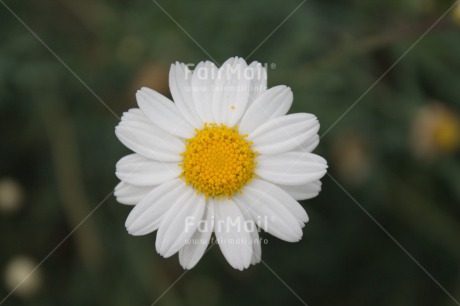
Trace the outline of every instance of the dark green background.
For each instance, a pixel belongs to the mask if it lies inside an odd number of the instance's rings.
[[[169,64],[175,61],[194,63],[210,58],[151,0],[136,1],[84,0],[19,1],[3,0],[91,90],[87,88],[0,3],[0,176],[15,179],[24,189],[23,207],[14,213],[0,213],[0,273],[11,260],[21,255],[40,262],[118,183],[114,173],[115,162],[129,152],[115,137],[114,128],[119,120],[101,104],[103,100],[118,116],[135,105],[135,89],[146,85],[168,95],[167,78]],[[453,296],[460,300],[460,171],[456,125],[460,103],[460,24],[450,13],[422,40],[336,125],[324,136],[316,152],[328,159],[330,175],[359,203]],[[292,112],[310,112],[318,115],[324,133],[449,7],[454,1],[418,0],[367,1],[363,0],[307,0],[249,59],[277,65],[268,71],[269,86],[285,83],[295,92]],[[263,261],[310,306],[337,305],[452,305],[456,304],[329,176],[323,178],[323,190],[317,198],[302,203],[311,217],[300,243],[290,244],[264,234],[270,243],[263,246]],[[176,256],[164,260],[154,251],[154,234],[143,237],[130,237],[123,226],[130,208],[119,204],[112,196],[40,266],[41,286],[40,291],[26,297],[14,294],[1,305],[150,305],[183,273]],[[220,64],[231,56],[247,57],[302,1],[174,1],[158,0],[162,7]],[[242,272],[232,270],[216,246],[159,301],[159,305],[303,305],[263,263]],[[416,123],[431,118],[436,118],[434,131],[420,128]],[[447,144],[436,140],[443,128],[454,131]],[[434,138],[428,148],[420,149],[413,133],[423,140]],[[0,287],[0,300],[11,290],[2,283]]]

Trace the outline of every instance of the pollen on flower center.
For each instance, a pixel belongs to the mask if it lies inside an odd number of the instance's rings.
[[[199,193],[204,193],[206,198],[213,197],[221,198],[223,196],[231,197],[236,192],[241,192],[241,188],[256,176],[254,169],[256,165],[255,158],[258,154],[251,149],[252,142],[250,142],[246,139],[247,135],[239,135],[237,126],[230,128],[223,124],[209,123],[205,123],[204,128],[200,130],[196,129],[196,135],[192,138],[186,140],[186,150],[182,153],[183,163],[179,165],[183,168],[182,177],[188,185],[192,185]]]

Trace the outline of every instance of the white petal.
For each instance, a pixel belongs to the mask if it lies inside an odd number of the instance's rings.
[[[277,185],[284,190],[296,200],[304,200],[313,198],[317,196],[321,190],[321,181],[318,180],[313,182],[305,184],[299,185]]]
[[[182,171],[180,167],[177,163],[169,163],[156,161],[144,157],[138,154],[131,154],[120,159],[116,166],[116,174],[119,179],[129,184],[143,186],[159,185],[167,181],[178,177]]]
[[[239,208],[246,221],[248,231],[249,231],[251,237],[252,247],[253,252],[252,255],[251,260],[251,264],[255,265],[261,261],[262,250],[261,249],[261,242],[259,238],[258,229],[258,228],[251,215],[246,205],[239,205],[236,201],[235,203]]]
[[[172,64],[170,69],[169,78],[169,85],[172,96],[177,108],[182,115],[190,124],[196,128],[201,128],[203,124],[194,105],[192,92],[191,85],[192,73],[186,65],[182,63],[176,62],[176,64]]]
[[[208,123],[215,122],[212,109],[215,80],[217,76],[218,69],[213,62],[205,61],[207,62],[200,62],[196,67],[193,73],[192,78],[192,94],[195,107],[202,121]]]
[[[315,134],[306,142],[297,149],[298,150],[304,151],[307,152],[311,152],[318,146],[320,139],[319,135],[317,134]]]
[[[149,120],[142,111],[138,108],[133,108],[123,114],[120,121],[119,125],[138,129],[139,130],[146,133],[150,133],[152,130],[160,132],[164,131],[160,129]]]
[[[248,134],[250,133],[270,119],[286,115],[292,104],[293,96],[291,89],[283,85],[281,85],[269,89],[258,97],[256,101],[248,108],[241,121],[239,128],[240,134]]]
[[[310,183],[323,177],[327,170],[327,163],[325,159],[313,153],[297,151],[288,152],[274,155],[261,155],[257,157],[256,173],[260,177],[276,184],[289,185],[300,185]]]
[[[245,228],[245,219],[237,205],[231,200],[223,198],[215,202],[215,225],[214,229],[217,241],[224,256],[231,266],[236,269],[241,270],[249,267],[253,253],[250,233]]]
[[[266,181],[258,179],[252,184],[252,188],[257,188],[260,190],[265,190],[268,196],[272,198],[278,202],[288,210],[297,220],[300,226],[304,228],[304,224],[308,222],[309,218],[304,208],[285,191],[280,187],[276,185]],[[270,222],[270,219],[266,220],[261,219],[260,222]],[[245,203],[246,208],[251,203]],[[251,211],[248,209],[249,213]]]
[[[137,186],[128,184],[124,182],[120,182],[115,188],[114,194],[118,202],[123,204],[130,205],[135,205],[140,202],[143,198],[157,186]]]
[[[131,211],[125,223],[125,225],[129,233],[136,236],[144,235],[153,232],[158,228],[165,214],[176,200],[189,189],[185,184],[182,179],[176,179],[163,184],[154,189],[143,198]]]
[[[124,114],[120,123],[115,129],[115,132],[119,140],[127,147],[135,152],[148,158],[166,162],[183,160],[179,154],[186,150],[184,142],[175,136],[169,134],[156,126],[147,119],[143,113],[137,111],[133,112],[130,109],[130,112]]]
[[[247,71],[247,65],[243,58],[234,57],[226,61],[219,70],[217,79],[215,85],[213,100],[213,114],[216,122],[223,123],[229,126],[234,126],[239,120],[246,109],[249,96],[249,90],[251,79],[246,75]]]
[[[261,63],[254,61],[249,66],[251,70],[252,68],[253,74],[253,78],[251,79],[250,88],[250,92],[248,102],[248,107],[263,93],[267,90],[267,72],[265,68]]]
[[[275,154],[289,151],[306,143],[312,136],[318,132],[319,128],[319,124],[315,116],[311,114],[301,113],[296,113],[272,119],[257,128],[254,132],[250,133],[248,139],[253,141],[253,149],[259,152],[259,154]]]
[[[119,179],[129,184],[140,186],[145,186],[158,185],[178,177],[182,171],[181,167],[176,163],[168,163],[156,161],[142,156],[135,153],[124,157],[118,162],[116,167],[117,169],[115,173]]]
[[[147,119],[145,115],[140,108],[131,108],[133,109],[129,109],[128,112],[124,112],[121,118],[122,122],[124,120],[128,120],[145,122],[149,124],[150,124],[149,120]]]
[[[194,129],[185,119],[180,113],[174,103],[167,98],[153,90],[144,87],[136,93],[137,102],[139,106],[148,118],[155,124],[167,132],[182,138],[191,138],[194,134]]]
[[[179,259],[180,263],[184,269],[190,269],[194,267],[202,257],[206,250],[210,240],[214,227],[214,203],[212,199],[208,199],[206,202],[206,208],[202,222],[197,229],[193,235],[191,239],[179,252]]]
[[[252,182],[245,186],[242,193],[234,197],[240,206],[245,205],[258,226],[265,231],[278,238],[290,242],[296,242],[300,240],[303,234],[302,229],[303,223],[307,222],[308,218],[304,209],[291,197],[285,192],[277,186],[259,179],[254,179]]]
[[[180,250],[193,235],[202,219],[206,203],[205,196],[202,194],[197,195],[195,190],[189,187],[184,187],[187,189],[172,205],[164,217],[158,230],[155,244],[157,252],[161,255],[166,258],[171,256]]]

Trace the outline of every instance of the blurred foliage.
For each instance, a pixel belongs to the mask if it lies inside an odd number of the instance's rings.
[[[9,200],[8,205],[0,205],[0,267],[5,279],[0,288],[0,299],[7,297],[18,275],[46,257],[36,276],[31,290],[18,290],[1,305],[150,305],[182,274],[177,258],[163,259],[154,251],[154,236],[130,237],[123,226],[130,208],[117,204],[113,197],[98,207],[117,182],[114,172],[115,162],[128,152],[116,139],[113,128],[119,120],[100,102],[104,102],[118,115],[135,105],[135,89],[146,85],[168,95],[167,75],[170,62],[196,63],[209,58],[153,1],[69,1],[12,1],[0,0],[0,130],[2,142],[0,149],[0,177],[11,185],[2,185],[0,198]],[[269,85],[286,84],[292,87],[295,97],[293,112],[311,112],[318,116],[325,134],[317,151],[329,161],[331,175],[367,209],[448,292],[460,300],[460,170],[459,159],[460,57],[460,7],[450,13],[377,84],[366,95],[362,95],[449,7],[454,1],[428,0],[324,0],[308,0],[247,59],[276,64],[276,69],[269,69]],[[289,244],[264,235],[270,242],[263,247],[263,260],[309,305],[456,305],[401,249],[326,175],[320,197],[303,203],[310,216],[301,243]],[[300,1],[177,0],[158,2],[206,51],[220,63],[230,56],[247,56],[299,5]],[[158,305],[302,305],[297,299],[263,263],[243,272],[233,271],[216,247],[159,300]],[[31,28],[32,33],[3,5],[3,1]],[[333,127],[336,121],[359,97],[359,103]],[[86,221],[61,245],[54,249],[82,220]],[[28,263],[14,273],[19,261]],[[34,35],[40,38],[55,54],[42,45]],[[17,201],[18,209],[10,209]]]

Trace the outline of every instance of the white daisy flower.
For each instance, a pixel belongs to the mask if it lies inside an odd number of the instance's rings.
[[[327,167],[325,159],[310,152],[319,144],[319,123],[314,115],[306,113],[287,114],[293,101],[292,90],[284,85],[267,88],[266,70],[258,61],[248,65],[243,59],[235,57],[228,60],[219,68],[209,61],[199,63],[192,73],[186,65],[177,62],[170,67],[169,84],[174,102],[151,89],[143,88],[137,92],[136,96],[139,107],[125,113],[115,131],[120,141],[135,153],[124,157],[116,165],[116,175],[121,181],[114,193],[121,204],[135,205],[126,221],[127,231],[133,235],[145,235],[157,230],[156,249],[161,256],[169,257],[178,252],[180,264],[186,269],[194,267],[204,254],[213,232],[224,256],[232,267],[242,270],[261,261],[261,247],[258,228],[280,239],[294,243],[301,239],[303,226],[308,220],[307,213],[297,201],[315,197],[321,189],[320,179],[325,175]]]

